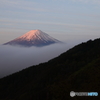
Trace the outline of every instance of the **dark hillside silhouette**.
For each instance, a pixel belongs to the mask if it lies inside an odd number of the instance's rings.
[[[100,96],[96,97],[73,97],[75,98],[70,97],[70,91],[81,92],[96,92],[100,93],[100,48],[100,39],[93,40],[95,41],[90,40],[85,43],[82,43],[76,46],[62,54],[58,57],[51,60],[46,63],[44,63],[34,66],[32,66],[28,68],[16,73],[1,79],[0,80],[0,100],[73,100],[71,99],[78,100],[100,100]]]

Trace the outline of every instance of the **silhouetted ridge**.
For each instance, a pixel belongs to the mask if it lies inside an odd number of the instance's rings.
[[[72,97],[69,95],[71,91],[80,92],[100,92],[100,87],[99,89],[100,83],[100,39],[93,40],[95,41],[90,40],[85,43],[82,43],[76,46],[62,54],[58,57],[49,61],[50,62],[40,64],[35,66],[32,66],[19,72],[9,76],[2,79],[0,79],[0,100],[72,100]],[[78,100],[78,98],[80,98],[80,100],[100,100],[100,98],[99,96],[95,97],[79,97],[76,96],[75,95],[74,100]]]

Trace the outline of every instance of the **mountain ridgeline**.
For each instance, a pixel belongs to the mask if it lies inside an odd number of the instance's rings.
[[[30,47],[34,46],[39,47],[45,46],[56,43],[62,43],[62,42],[56,39],[55,39],[47,34],[43,32],[40,30],[32,30],[23,35],[13,40],[3,44],[6,45],[10,45],[17,46]]]
[[[40,64],[35,66],[32,66],[28,68],[16,73],[1,79],[0,80],[0,100],[73,100],[71,99],[78,100],[100,100],[100,96],[95,97],[79,96],[81,97],[76,96],[72,98],[71,96],[70,98],[70,93],[71,91],[80,92],[100,92],[100,39],[95,39],[97,40],[90,40],[84,43],[82,43],[76,46],[62,54],[58,57],[51,60],[45,63]]]

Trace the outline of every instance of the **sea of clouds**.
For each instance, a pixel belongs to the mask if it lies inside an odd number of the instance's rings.
[[[73,46],[71,45],[69,45],[65,43],[60,43],[62,44],[55,44],[47,46],[41,47],[20,47],[16,46],[4,45],[0,45],[0,78],[1,78],[16,72],[31,66],[33,65],[37,65],[41,63],[49,61],[49,60],[58,56],[62,53],[66,51]]]

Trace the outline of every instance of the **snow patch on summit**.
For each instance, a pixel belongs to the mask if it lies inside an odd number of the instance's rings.
[[[18,45],[31,46],[41,46],[50,45],[51,44],[61,42],[59,40],[55,39],[44,32],[43,32],[40,30],[32,30],[23,35],[9,42],[4,44],[4,45],[8,44],[13,45],[17,44]]]

